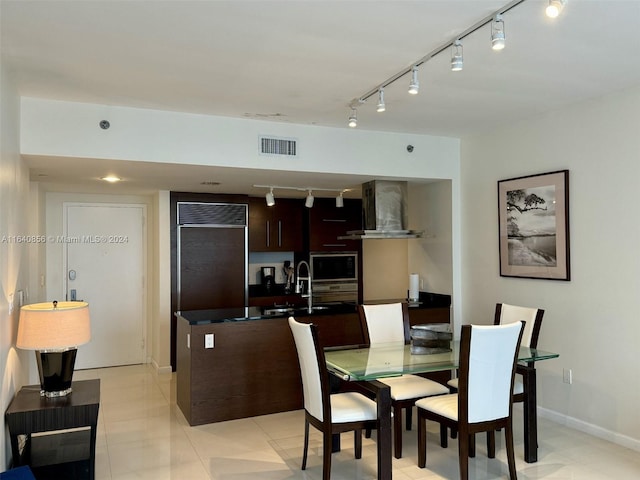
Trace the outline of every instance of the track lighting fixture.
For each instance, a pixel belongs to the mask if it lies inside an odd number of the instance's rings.
[[[273,193],[273,188],[270,188],[270,191],[265,195],[266,201],[267,206],[271,206],[275,205],[275,199]]]
[[[349,127],[354,128],[357,126],[357,110],[354,108],[352,108],[351,111],[351,115],[349,116],[348,125]]]
[[[315,190],[320,191],[335,192],[339,195],[336,198],[336,207],[341,209],[344,205],[343,193],[351,191],[348,189],[339,189],[315,187],[306,186],[306,187],[285,186],[271,185],[252,185],[256,188],[265,188],[269,189],[265,196],[266,202],[269,207],[275,205],[275,199],[273,191],[274,189],[302,191],[308,193],[305,199],[305,206],[308,208],[312,208],[314,203],[314,197],[312,191]]]
[[[492,22],[491,27],[491,34],[492,50],[500,50],[504,49],[506,37],[505,36],[504,22],[501,14],[497,14]]]
[[[463,52],[462,41],[468,36],[480,29],[490,24],[491,30],[492,49],[497,50],[504,49],[506,42],[506,38],[503,15],[526,1],[524,0],[511,0],[506,4],[462,31],[458,32],[456,36],[445,41],[406,68],[396,73],[362,95],[353,99],[349,104],[353,114],[349,118],[349,126],[354,127],[357,122],[355,118],[355,108],[378,94],[377,112],[385,111],[384,93],[382,89],[411,73],[409,89],[410,94],[418,94],[419,86],[417,72],[417,68],[443,52],[451,48],[451,70],[456,71],[463,70]],[[547,15],[554,17],[559,14],[568,0],[548,0]]]
[[[418,94],[419,90],[419,82],[418,77],[417,66],[413,66],[412,69],[411,74],[412,72],[408,93],[413,95]]]
[[[305,207],[310,208],[314,207],[313,206],[314,201],[314,197],[312,194],[312,189],[308,190],[308,194],[305,201]]]
[[[545,12],[548,17],[553,18],[558,17],[562,10],[567,0],[549,0],[548,6],[546,8]]]
[[[386,108],[384,100],[384,92],[383,88],[379,88],[379,98],[377,106],[377,112],[383,112],[387,109]]]
[[[463,48],[462,44],[460,40],[456,40],[452,46],[451,71],[461,71],[463,68]]]

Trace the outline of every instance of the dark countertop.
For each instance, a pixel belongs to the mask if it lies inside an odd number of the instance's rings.
[[[216,309],[181,311],[174,313],[177,317],[188,321],[190,325],[196,325],[216,323],[235,322],[266,320],[291,316],[300,317],[304,317],[316,315],[331,315],[345,313],[353,313],[357,312],[356,305],[351,303],[339,303],[341,304],[316,306],[314,310],[309,314],[307,307],[284,307],[279,308],[269,307],[247,307]]]
[[[364,304],[375,304],[396,303],[400,302],[403,303],[408,302],[409,306],[409,308],[449,308],[451,305],[451,296],[449,295],[426,292],[419,292],[419,298],[417,302],[409,302],[407,298],[401,299],[386,299],[369,301],[365,300]]]
[[[357,312],[356,304],[346,302],[333,304],[319,305],[309,314],[306,307],[284,307],[280,308],[268,307],[247,307],[182,311],[175,312],[176,317],[186,320],[191,325],[196,325],[216,323],[266,320],[291,316],[302,317],[317,315],[330,315]],[[449,308],[451,304],[451,296],[447,295],[425,292],[420,292],[419,301],[414,303],[409,303],[409,308]],[[408,299],[386,299],[366,302],[370,304],[406,302]]]

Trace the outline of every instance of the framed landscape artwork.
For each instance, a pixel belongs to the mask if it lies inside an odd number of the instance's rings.
[[[498,181],[499,248],[500,276],[570,281],[569,229],[569,170],[552,172]]]

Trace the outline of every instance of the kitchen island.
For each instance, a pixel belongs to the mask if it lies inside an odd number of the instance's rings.
[[[299,409],[303,407],[302,388],[296,351],[287,320],[289,316],[294,316],[298,321],[311,322],[318,326],[319,341],[322,347],[361,344],[364,340],[355,304],[323,305],[309,313],[306,307],[251,307],[177,312],[177,404],[191,426]],[[449,322],[450,296],[437,295],[411,307],[410,312],[411,324]]]

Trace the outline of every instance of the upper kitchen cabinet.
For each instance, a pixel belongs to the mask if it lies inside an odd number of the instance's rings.
[[[298,199],[277,199],[275,205],[270,207],[266,205],[264,197],[250,197],[249,202],[249,250],[253,252],[295,252],[303,250],[303,221],[302,202]]]
[[[313,207],[306,210],[306,221],[308,238],[307,243],[309,251],[360,251],[362,240],[338,240],[338,236],[345,236],[347,231],[362,230],[362,201],[358,199],[344,199],[344,207],[338,209],[334,198],[316,198]]]

